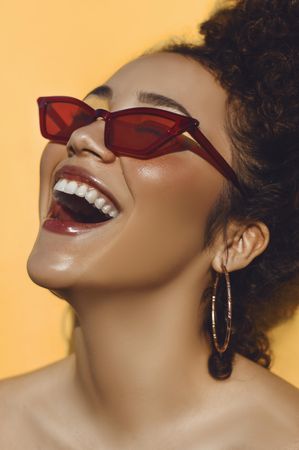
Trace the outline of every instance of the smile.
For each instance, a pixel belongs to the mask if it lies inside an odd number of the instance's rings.
[[[53,197],[47,217],[43,223],[42,227],[53,232],[72,235],[81,233],[89,230],[93,228],[101,226],[117,217],[119,213],[115,206],[108,198],[96,189],[85,183],[76,181],[72,179],[60,178],[56,183],[53,189]]]

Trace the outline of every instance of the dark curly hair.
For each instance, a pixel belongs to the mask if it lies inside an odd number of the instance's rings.
[[[201,44],[171,41],[155,52],[173,52],[195,60],[211,72],[228,94],[227,103],[226,127],[231,143],[233,166],[238,174],[246,194],[245,200],[232,184],[227,181],[225,188],[210,214],[205,231],[205,248],[211,246],[218,230],[224,230],[230,219],[243,223],[261,221],[269,227],[270,241],[268,247],[246,267],[230,274],[233,305],[233,332],[229,348],[221,356],[212,346],[211,310],[211,286],[204,292],[205,308],[203,327],[210,341],[212,351],[208,363],[209,373],[216,379],[226,379],[232,374],[234,356],[237,352],[267,368],[271,365],[272,352],[267,332],[276,325],[289,319],[295,312],[299,302],[298,286],[299,264],[299,119],[299,0],[241,0],[225,3],[206,21],[199,26],[199,31],[203,38]],[[225,315],[226,290],[222,284],[217,301],[221,313]],[[225,330],[220,328],[219,332],[223,339]]]
[[[199,26],[199,32],[203,38],[199,43],[171,40],[159,49],[149,50],[143,54],[162,52],[173,52],[197,61],[211,72],[228,94],[227,105],[226,128],[231,142],[232,156],[232,165],[238,175],[246,195],[245,200],[232,183],[228,182],[209,215],[205,232],[205,248],[211,246],[217,233],[225,228],[231,219],[244,223],[260,221],[266,224],[270,232],[270,241],[265,251],[257,257],[246,267],[230,274],[233,305],[233,331],[229,347],[221,356],[212,346],[211,308],[211,285],[206,289],[203,298],[205,304],[203,330],[211,343],[211,353],[208,363],[209,374],[216,379],[226,379],[231,375],[236,352],[267,368],[271,365],[272,353],[267,332],[293,315],[299,303],[298,287],[299,283],[299,188],[299,57],[298,53],[299,31],[299,0],[240,0],[226,2],[206,21]],[[221,281],[217,301],[220,314],[225,314],[226,293],[225,284]],[[219,329],[219,340],[223,339],[225,329]]]

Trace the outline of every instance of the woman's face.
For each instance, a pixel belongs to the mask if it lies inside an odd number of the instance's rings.
[[[205,160],[189,150],[185,150],[146,160],[123,156],[116,156],[104,146],[103,139],[104,122],[100,120],[74,131],[69,144],[73,151],[68,153],[65,145],[49,143],[43,151],[40,169],[40,217],[41,225],[47,215],[52,197],[52,188],[55,172],[66,164],[74,165],[87,169],[104,183],[118,200],[122,210],[118,216],[102,226],[78,235],[66,235],[49,231],[41,227],[27,264],[28,274],[34,282],[50,289],[75,289],[86,288],[108,290],[149,288],[165,283],[196,261],[199,272],[209,270],[212,257],[203,251],[203,242],[206,220],[226,181],[221,174]],[[231,165],[231,157],[228,138],[224,130],[226,93],[216,82],[211,74],[198,63],[179,55],[164,52],[141,57],[124,66],[103,83],[112,89],[113,95],[110,100],[91,95],[84,100],[94,108],[103,108],[113,111],[140,106],[154,107],[180,113],[176,108],[140,102],[138,92],[143,91],[162,95],[178,102],[195,118],[199,120],[202,131],[227,161]]]

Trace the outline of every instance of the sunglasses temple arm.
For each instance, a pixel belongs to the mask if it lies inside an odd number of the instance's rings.
[[[210,163],[225,177],[229,180],[232,181],[242,194],[245,195],[245,193],[239,182],[239,181],[234,171],[226,161],[219,153],[215,148],[201,132],[198,128],[187,130],[190,134],[201,146],[207,153],[204,155],[201,150],[199,150],[197,145],[194,145],[194,151]]]

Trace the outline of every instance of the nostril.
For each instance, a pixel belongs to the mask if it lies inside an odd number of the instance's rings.
[[[67,144],[67,155],[70,157],[74,155],[75,153],[75,151],[72,146]]]

